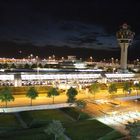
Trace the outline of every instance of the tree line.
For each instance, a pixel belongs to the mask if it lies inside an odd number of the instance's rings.
[[[5,63],[0,63],[0,69],[16,69],[17,68],[22,69],[26,69],[41,68],[57,68],[55,67],[59,68],[60,66],[56,64],[44,64],[44,65],[41,63],[36,63],[28,64],[30,63],[21,64],[11,63],[13,64]]]
[[[11,101],[14,101],[15,97],[14,99],[13,93],[11,87],[3,87],[0,91],[0,100],[1,102],[5,102],[5,107],[7,107],[7,103]],[[140,83],[137,83],[133,85],[127,82],[123,83],[123,85],[122,90],[125,96],[129,94],[131,94],[132,90],[135,90],[137,95],[138,95],[138,91],[140,90]],[[66,92],[67,98],[67,102],[70,103],[74,103],[76,100],[76,95],[78,94],[78,90],[76,88],[70,87]],[[39,95],[39,93],[35,87],[30,87],[27,92],[26,95],[26,97],[30,98],[30,105],[32,105],[32,101],[36,99]],[[46,92],[46,96],[50,98],[52,98],[52,102],[54,105],[54,101],[55,97],[60,95],[59,89],[54,87],[52,87],[47,91]],[[89,88],[89,93],[94,95],[94,101],[96,98],[96,93],[100,91],[100,86],[102,86],[98,83],[93,83]],[[111,83],[109,84],[107,89],[110,96],[111,97],[113,97],[117,91],[118,90],[117,85],[116,83]]]
[[[8,102],[16,100],[15,99],[13,93],[10,87],[3,87],[0,92],[0,100],[1,102],[5,102],[5,107],[7,107]],[[30,87],[27,92],[26,95],[26,97],[30,98],[30,104],[32,107],[32,101],[36,99],[39,95],[39,93],[35,87]],[[74,103],[75,99],[76,100],[75,96],[79,93],[78,92],[75,88],[71,87],[67,90],[66,96],[67,94],[68,99],[67,100],[68,103]],[[51,87],[48,92],[45,93],[47,94],[46,97],[52,98],[52,102],[54,105],[54,99],[55,97],[60,95],[59,90],[58,92],[58,88]]]

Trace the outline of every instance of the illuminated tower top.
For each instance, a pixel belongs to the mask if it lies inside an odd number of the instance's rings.
[[[126,72],[128,71],[127,68],[127,53],[129,45],[132,43],[134,36],[135,33],[130,30],[130,26],[128,26],[125,22],[121,27],[119,31],[116,33],[116,38],[117,36],[118,43],[121,48],[121,54],[120,63],[120,67],[122,72]]]
[[[117,39],[119,42],[120,43],[127,43],[131,44],[133,40],[135,33],[130,30],[130,26],[125,23],[120,27],[120,30],[116,33]]]

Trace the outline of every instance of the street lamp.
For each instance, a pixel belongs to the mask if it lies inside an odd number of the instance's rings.
[[[39,73],[40,67],[37,67],[37,75],[39,75]]]
[[[34,58],[38,59],[40,57],[37,56]]]
[[[90,61],[92,62],[93,61],[93,57],[91,55],[90,57]]]
[[[136,59],[137,63],[138,66],[139,64],[139,59]]]
[[[38,58],[40,57],[36,56],[35,58],[36,60],[36,64],[38,68]]]
[[[63,60],[64,60],[64,57],[60,58]]]
[[[19,58],[22,58],[22,51],[20,49],[19,54]]]
[[[115,72],[116,68],[113,68],[113,74]]]
[[[118,59],[116,59],[115,62],[118,63]]]
[[[49,60],[51,60],[51,56],[49,56]]]
[[[40,68],[38,66],[37,68],[37,79],[38,77],[37,81],[39,82],[39,72]]]
[[[55,55],[53,53],[52,57],[54,61],[55,59]]]

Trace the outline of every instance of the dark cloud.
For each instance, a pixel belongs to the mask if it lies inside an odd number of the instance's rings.
[[[29,42],[36,45],[41,46],[53,45],[54,46],[64,46],[87,48],[97,48],[101,49],[110,48],[117,48],[117,42],[115,36],[116,31],[118,30],[120,25],[124,22],[126,22],[132,26],[132,28],[136,33],[136,39],[134,43],[137,48],[139,40],[140,32],[140,28],[139,13],[140,1],[136,0],[84,0],[86,1],[79,0],[71,1],[63,0],[47,0],[43,1],[33,0],[26,0],[22,1],[16,0],[11,1],[2,0],[0,4],[0,40],[11,40],[22,43],[25,42]]]

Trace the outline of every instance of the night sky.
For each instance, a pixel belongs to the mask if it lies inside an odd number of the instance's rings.
[[[140,23],[139,16],[140,0],[86,0],[82,1],[78,0],[72,1],[74,0],[49,0],[51,1],[43,0],[8,0],[0,0],[0,47],[2,51],[0,53],[0,57],[9,55],[11,56],[17,54],[21,48],[23,55],[27,55],[31,52],[36,55],[45,56],[44,51],[47,51],[46,55],[52,55],[52,53],[56,53],[56,55],[69,55],[69,53],[65,53],[69,51],[71,56],[76,48],[81,56],[92,55],[91,50],[95,51],[99,50],[105,55],[102,57],[108,57],[102,52],[105,51],[119,50],[116,39],[115,35],[121,24],[128,23],[136,34],[132,46],[130,47],[130,51],[132,48],[132,55],[129,54],[130,58],[139,57],[138,50],[139,52],[140,36]],[[82,52],[86,50],[91,53],[89,54],[87,53],[85,54]],[[116,57],[119,57],[117,51],[116,53]],[[59,50],[61,47],[60,52],[55,50]]]

